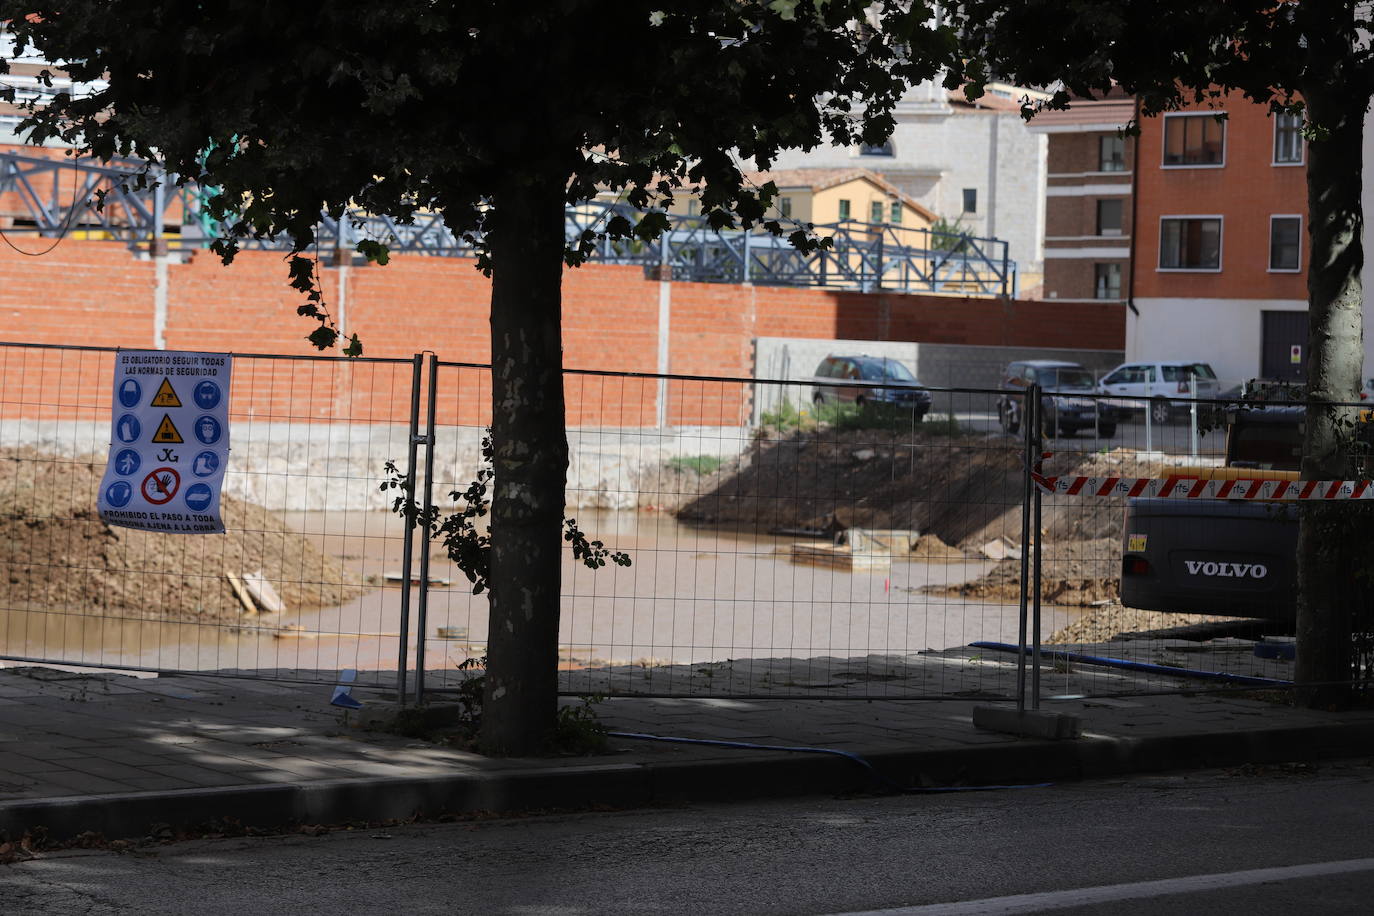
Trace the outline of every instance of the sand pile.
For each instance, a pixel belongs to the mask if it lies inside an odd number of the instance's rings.
[[[1086,644],[1105,643],[1124,635],[1189,626],[1197,624],[1234,621],[1234,618],[1200,614],[1184,614],[1134,609],[1115,604],[1093,610],[1048,637],[1046,644]]]
[[[27,449],[0,449],[0,609],[45,610],[148,619],[232,621],[242,617],[241,607],[226,577],[226,571],[241,575],[261,570],[292,612],[338,605],[356,595],[362,583],[350,580],[338,564],[320,553],[305,537],[290,530],[279,516],[260,507],[225,496],[223,500],[224,535],[174,535],[107,526],[99,520],[94,502],[105,464],[92,458],[71,459]]]
[[[1098,602],[1117,599],[1119,592],[1120,542],[1114,539],[1102,538],[1088,541],[1048,541],[1042,545],[1041,603],[1074,606],[1087,606]],[[1018,602],[1020,597],[1021,563],[1019,559],[1009,558],[1001,561],[986,574],[973,581],[953,586],[934,586],[928,589],[936,594],[1001,602]]]
[[[965,551],[947,544],[936,535],[927,534],[920,536],[912,547],[910,555],[912,559],[927,562],[956,561],[963,561],[969,558]]]

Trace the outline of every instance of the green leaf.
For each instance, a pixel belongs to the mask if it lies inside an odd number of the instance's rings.
[[[356,250],[366,258],[369,262],[384,266],[389,263],[390,255],[388,246],[383,243],[373,240],[362,240],[357,243]]]
[[[332,348],[336,343],[338,335],[337,331],[330,327],[326,326],[321,326],[310,333],[307,338],[313,346],[320,350],[324,350]]]

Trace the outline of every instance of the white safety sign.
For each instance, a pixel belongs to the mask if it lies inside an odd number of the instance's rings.
[[[228,354],[126,350],[117,352],[113,385],[112,436],[108,462],[97,499],[100,516],[107,524],[168,533],[223,533],[219,498],[229,452],[228,402],[232,359]]]

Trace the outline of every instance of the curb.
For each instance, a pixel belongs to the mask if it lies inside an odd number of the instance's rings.
[[[39,825],[56,841],[90,830],[111,839],[145,835],[154,823],[186,828],[231,816],[244,826],[274,828],[289,824],[387,820],[482,812],[501,813],[551,808],[576,809],[604,806],[627,808],[664,804],[843,794],[873,790],[871,776],[853,762],[833,755],[744,752],[737,758],[662,763],[586,764],[532,767],[434,777],[358,779],[80,796],[0,803],[0,831],[16,837]],[[1010,785],[1156,772],[1374,755],[1374,721],[1136,738],[1087,737],[1060,741],[1026,739],[1015,744],[939,750],[856,751],[892,782],[912,787]]]

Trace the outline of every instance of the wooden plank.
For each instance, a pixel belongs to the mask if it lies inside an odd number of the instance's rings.
[[[225,575],[242,606],[245,613],[249,616],[254,616],[258,615],[258,610],[244,584],[242,580],[230,570],[226,569]]]
[[[256,603],[264,612],[279,613],[286,611],[285,604],[271,584],[267,580],[264,573],[261,569],[253,573],[243,576],[243,584]]]

